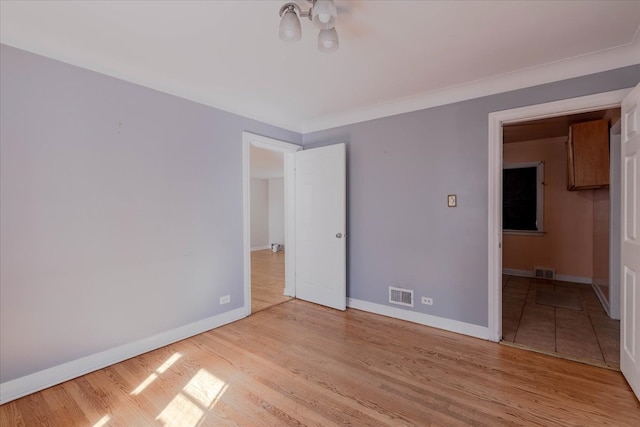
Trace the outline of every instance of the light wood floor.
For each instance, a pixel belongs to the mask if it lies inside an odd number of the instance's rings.
[[[285,258],[284,251],[274,253],[269,250],[251,251],[251,297],[252,301],[251,312],[254,313],[289,300],[292,299],[283,295],[285,284]]]
[[[503,341],[561,357],[619,370],[620,342],[620,321],[609,318],[590,285],[511,276],[503,276]],[[536,304],[536,294],[540,291],[574,294],[581,302],[584,309],[580,310]]]
[[[298,300],[291,300],[236,322],[137,357],[7,404],[0,406],[0,425],[11,425],[92,425],[247,426],[314,425],[397,426],[539,425],[544,426],[638,426],[640,406],[619,372],[578,363],[459,335],[351,309],[341,312]]]

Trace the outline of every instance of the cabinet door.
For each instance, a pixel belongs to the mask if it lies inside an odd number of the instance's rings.
[[[569,164],[569,190],[604,187],[609,185],[609,146],[608,142],[609,132],[608,119],[603,119],[571,125],[568,156]]]

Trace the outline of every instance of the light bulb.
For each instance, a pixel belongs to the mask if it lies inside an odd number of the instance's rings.
[[[318,20],[324,24],[328,23],[330,21],[331,17],[332,16],[328,13],[319,13],[318,16]]]
[[[328,51],[329,50],[334,49],[337,45],[338,44],[334,41],[323,41],[322,44],[323,48]]]
[[[335,51],[339,46],[339,41],[337,32],[335,28],[325,30],[320,30],[318,38],[318,49],[322,52],[329,53]]]
[[[295,42],[301,40],[301,27],[300,22],[296,13],[292,10],[287,10],[282,17],[282,19],[279,28],[279,35],[281,40],[289,42]]]
[[[322,30],[327,30],[336,26],[337,10],[334,0],[318,0],[315,1],[311,10],[311,15],[312,21],[316,27]]]

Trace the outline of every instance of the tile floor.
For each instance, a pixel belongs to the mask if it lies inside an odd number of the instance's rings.
[[[503,342],[570,359],[619,370],[619,353],[620,321],[609,318],[590,285],[544,280],[504,275],[503,280],[503,316],[502,320]],[[579,310],[536,304],[536,295],[537,291],[563,292],[572,293],[580,298],[584,310]]]

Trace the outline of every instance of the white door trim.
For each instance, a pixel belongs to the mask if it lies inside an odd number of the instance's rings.
[[[490,340],[497,342],[501,341],[502,331],[502,309],[501,305],[502,297],[502,216],[501,212],[502,198],[502,169],[503,153],[502,149],[503,131],[502,126],[506,124],[610,108],[619,107],[625,95],[630,92],[630,88],[586,96],[490,113],[488,118],[489,122],[488,133],[488,315],[488,325]]]
[[[250,150],[251,146],[284,153],[284,183],[285,189],[284,193],[285,231],[285,295],[295,296],[295,215],[295,196],[294,167],[293,153],[302,149],[301,146],[243,131],[243,256],[244,278],[244,308],[246,315],[251,315],[251,264],[250,223]]]
[[[617,262],[622,263],[621,254],[621,249],[622,225],[621,221],[622,215],[622,172],[621,167],[622,163],[621,156],[622,145],[621,130],[621,125],[622,119],[612,126],[610,130],[610,160],[618,162],[615,164],[611,163],[610,174],[610,209],[609,213],[611,230],[609,238],[609,265],[614,267]],[[620,320],[621,310],[621,269],[617,268],[609,268],[609,293],[607,314],[613,319]],[[619,286],[612,286],[610,285],[618,282]],[[601,294],[600,288],[596,287]]]

